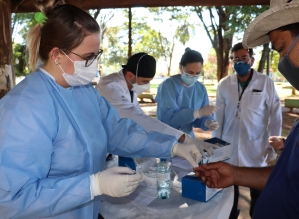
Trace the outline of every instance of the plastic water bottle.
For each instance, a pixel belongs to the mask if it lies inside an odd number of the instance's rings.
[[[158,163],[157,170],[157,182],[158,198],[165,199],[169,198],[170,196],[171,191],[170,188],[171,179],[170,174],[170,162],[169,162],[165,159],[160,159],[160,162]]]

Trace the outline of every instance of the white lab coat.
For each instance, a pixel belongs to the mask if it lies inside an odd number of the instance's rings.
[[[230,75],[224,78],[218,84],[216,104],[219,108],[215,116],[216,121],[219,123],[219,129],[213,132],[213,136],[220,138],[230,143],[231,143],[231,157],[229,163],[240,166],[255,166],[257,167],[266,166],[265,150],[272,147],[268,143],[268,136],[281,136],[282,117],[280,100],[277,94],[272,80],[267,76],[253,70],[253,75],[249,84],[243,94],[240,105],[241,110],[240,119],[236,119],[235,115],[239,97],[238,88],[239,84],[238,83],[237,74]],[[262,92],[253,92],[254,89],[259,90]],[[242,90],[240,86],[240,94]]]
[[[111,74],[102,78],[99,83],[96,87],[97,90],[99,90],[101,96],[105,97],[109,102],[109,103],[117,109],[119,113],[121,118],[129,118],[135,121],[147,131],[147,132],[154,131],[173,136],[175,136],[178,140],[184,133],[171,127],[164,123],[158,120],[146,115],[142,110],[138,102],[136,92],[133,92],[133,102],[131,102],[131,96],[127,86],[127,85],[122,69],[119,72]]]

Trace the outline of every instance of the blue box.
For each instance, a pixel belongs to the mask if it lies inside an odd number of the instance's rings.
[[[202,182],[202,181],[200,177],[195,176],[195,174],[193,172],[189,174],[182,178],[182,196],[188,198],[203,202],[207,202],[219,192],[223,189],[209,188]]]
[[[133,158],[127,157],[118,156],[118,165],[124,167],[128,167],[125,165],[128,165],[131,169],[136,171],[136,166],[134,161]]]

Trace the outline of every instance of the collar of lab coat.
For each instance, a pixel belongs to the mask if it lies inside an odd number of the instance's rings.
[[[120,83],[123,88],[125,88],[126,94],[130,93],[129,92],[128,85],[127,85],[125,77],[123,73],[123,72],[122,68],[118,73],[118,75],[120,79]]]

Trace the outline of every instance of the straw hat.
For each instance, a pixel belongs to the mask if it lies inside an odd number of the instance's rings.
[[[269,9],[258,16],[252,21],[246,30],[243,39],[243,43],[242,41],[244,47],[252,48],[269,42],[270,41],[268,33],[271,31],[286,25],[299,22],[299,0],[271,0]]]

